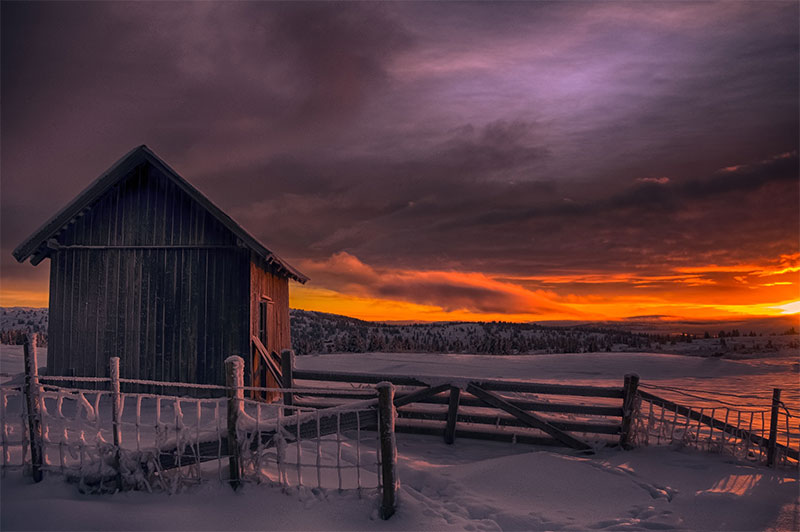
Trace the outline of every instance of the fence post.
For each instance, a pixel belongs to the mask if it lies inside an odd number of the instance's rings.
[[[451,386],[450,391],[448,411],[444,437],[445,443],[450,444],[454,443],[458,409],[460,398],[460,388]]]
[[[382,482],[382,501],[380,509],[380,519],[388,520],[396,511],[396,491],[398,486],[396,469],[397,455],[395,433],[394,386],[389,382],[384,381],[376,385],[378,393],[379,433],[380,442]]]
[[[780,404],[781,388],[774,388],[773,393],[771,412],[769,438],[767,452],[767,465],[771,467],[775,464],[775,462],[777,451],[777,439],[778,417]]]
[[[293,373],[295,358],[295,352],[291,349],[284,349],[281,353],[281,358],[282,388],[289,389],[293,388]],[[293,406],[293,394],[290,392],[284,392],[283,401],[285,406]],[[291,408],[284,409],[284,415],[291,415]]]
[[[240,446],[237,434],[237,426],[240,411],[243,407],[244,391],[244,361],[241,357],[233,355],[225,360],[226,383],[228,400],[227,411],[228,451],[230,455],[229,462],[230,480],[232,488],[236,490],[241,484],[241,467]]]
[[[120,424],[120,416],[121,406],[119,357],[111,357],[109,360],[109,372],[111,392],[112,420],[112,432],[114,448],[114,464],[116,471],[116,477],[117,489],[121,491],[123,486],[121,467],[121,452],[120,447],[121,443]]]
[[[631,429],[639,380],[638,374],[632,373],[624,375],[623,400],[623,413],[620,437],[619,444],[621,448],[626,449],[632,448],[630,443],[631,437]]]
[[[34,332],[26,335],[24,346],[25,375],[24,390],[27,405],[32,473],[34,481],[39,483],[43,478],[42,466],[43,462],[43,447],[42,424],[40,398],[40,386],[38,373],[37,348]]]

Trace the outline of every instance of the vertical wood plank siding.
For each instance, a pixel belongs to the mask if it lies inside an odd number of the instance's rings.
[[[280,355],[283,349],[291,349],[290,325],[289,316],[289,286],[287,278],[275,275],[265,262],[254,256],[250,262],[250,303],[249,336],[257,336],[259,329],[259,305],[263,297],[269,298],[273,306],[272,313],[268,314],[267,333],[267,349]],[[251,346],[252,370],[253,381],[255,386],[279,387],[279,383],[267,371],[267,383],[260,382],[261,359]],[[271,394],[268,400],[275,400],[279,394]]]
[[[222,246],[226,248],[188,249],[184,248],[118,249],[58,249],[51,252],[48,368],[52,374],[90,376],[106,374],[109,357],[120,356],[122,377],[130,378],[224,384],[223,360],[234,353],[249,360],[250,344],[251,271],[249,249],[237,245],[238,238],[173,183],[148,164],[143,164],[55,237],[60,245],[123,246],[176,246],[199,245]],[[280,292],[288,321],[288,283],[285,278]]]

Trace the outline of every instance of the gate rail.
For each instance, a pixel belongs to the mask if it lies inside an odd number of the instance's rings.
[[[635,395],[638,377],[629,374],[621,387],[587,386],[486,379],[457,379],[445,377],[420,378],[402,375],[310,371],[295,369],[293,351],[286,350],[282,353],[284,394],[284,404],[299,405],[318,408],[343,403],[353,398],[358,390],[368,385],[387,380],[399,388],[394,402],[398,415],[397,432],[442,435],[447,443],[453,443],[456,437],[464,437],[545,445],[566,446],[576,450],[589,453],[599,446],[628,445],[629,432],[624,429],[631,424],[632,409],[625,407]],[[315,382],[324,382],[326,391],[313,394],[307,393]],[[300,380],[304,389],[295,389]]]

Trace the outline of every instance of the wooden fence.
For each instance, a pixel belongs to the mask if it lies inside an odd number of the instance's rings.
[[[625,376],[623,387],[602,387],[480,379],[473,380],[436,378],[431,382],[409,376],[307,371],[294,368],[293,352],[286,350],[282,355],[283,368],[284,404],[320,408],[343,404],[353,399],[353,388],[387,381],[399,387],[394,402],[398,417],[396,432],[442,435],[446,443],[452,443],[459,437],[547,445],[565,446],[590,454],[597,446],[616,445],[628,446],[633,411],[631,406],[637,390],[638,376]],[[316,393],[307,385],[303,391],[293,392],[299,381],[324,382],[327,391]],[[341,391],[329,391],[336,384],[341,385]]]
[[[762,461],[771,466],[779,462],[797,466],[800,449],[800,426],[795,433],[789,427],[792,416],[780,400],[780,389],[774,390],[771,408],[766,419],[754,424],[754,413],[733,412],[729,409],[710,410],[679,404],[639,388],[639,375],[626,374],[621,387],[605,387],[481,379],[426,378],[397,375],[309,371],[295,369],[293,352],[286,350],[283,355],[284,404],[321,408],[342,404],[356,397],[353,389],[388,380],[399,387],[394,403],[398,411],[397,432],[441,435],[448,444],[460,437],[567,447],[587,453],[600,446],[617,446],[628,449],[635,446],[674,443],[679,435],[682,442],[706,450],[726,452],[740,458]],[[311,386],[294,393],[295,386],[324,383],[327,391],[316,393]],[[341,385],[341,391],[329,391],[336,384]],[[717,419],[714,413],[725,412],[723,419]]]
[[[380,517],[390,518],[396,506],[397,481],[395,432],[439,435],[450,445],[460,437],[567,447],[586,454],[604,446],[630,447],[641,445],[682,442],[710,450],[728,451],[745,459],[762,458],[769,465],[784,463],[797,465],[800,452],[790,444],[789,415],[777,389],[773,396],[768,435],[766,422],[760,423],[760,433],[753,429],[753,419],[728,423],[729,409],[723,421],[699,409],[680,404],[640,389],[638,375],[626,374],[620,387],[608,387],[496,380],[310,371],[295,369],[293,351],[285,350],[281,357],[281,389],[244,387],[242,359],[231,356],[226,362],[226,386],[215,386],[130,380],[120,377],[119,359],[111,359],[108,378],[38,377],[35,343],[29,340],[25,347],[26,380],[21,388],[2,388],[2,423],[3,469],[8,468],[9,445],[21,448],[22,465],[29,466],[35,481],[40,481],[48,466],[46,446],[58,446],[62,473],[65,469],[65,450],[74,453],[76,446],[50,440],[45,394],[54,404],[65,440],[70,430],[80,432],[80,441],[93,430],[98,439],[93,450],[79,444],[81,475],[86,453],[94,452],[101,465],[112,465],[98,476],[121,489],[126,488],[123,472],[133,459],[136,468],[163,473],[214,460],[227,463],[228,480],[234,488],[246,480],[245,470],[260,471],[260,460],[270,451],[282,481],[287,479],[285,467],[295,466],[298,486],[302,484],[302,442],[316,441],[316,475],[321,488],[320,446],[324,436],[336,435],[336,467],[342,489],[341,434],[345,431],[357,431],[356,450],[361,443],[361,430],[378,430],[378,447],[374,454],[375,476],[382,494]],[[227,394],[222,400],[121,393],[121,383],[135,385],[177,387]],[[145,398],[154,400],[156,446],[142,454],[139,444],[141,405]],[[59,389],[47,393],[40,380],[72,380],[108,386],[109,391]],[[72,421],[93,422],[92,430],[70,428],[61,409],[66,397],[75,402]],[[18,402],[21,425],[11,438],[7,419],[9,398]],[[161,416],[162,400],[172,401],[173,433],[167,439]],[[244,398],[244,391],[282,396],[283,404],[269,404]],[[135,425],[136,455],[123,445],[122,426]],[[136,420],[124,421],[125,398],[135,400]],[[216,424],[201,427],[205,402],[211,404]],[[197,427],[186,428],[184,406],[193,404]],[[781,407],[785,410],[786,445],[777,441]],[[108,427],[101,427],[100,403],[106,400],[109,406]],[[289,465],[284,456],[287,444],[296,445],[296,460]],[[357,449],[355,467],[361,489],[360,454]],[[261,411],[270,407],[276,415],[262,421]],[[94,393],[93,406],[84,394]],[[220,412],[226,416],[225,426],[220,425]]]

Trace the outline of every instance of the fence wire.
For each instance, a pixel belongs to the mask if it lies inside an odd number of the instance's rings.
[[[741,410],[725,406],[717,407],[705,407],[684,405],[664,406],[658,402],[637,396],[634,406],[635,411],[632,420],[632,443],[636,446],[661,445],[677,445],[686,446],[709,452],[728,454],[738,459],[762,463],[767,462],[771,409],[755,409]],[[785,410],[779,410],[776,427],[777,441],[776,463],[797,467],[798,460],[790,455],[791,449],[795,454],[800,446],[800,425],[797,418]]]
[[[43,470],[60,474],[77,482],[84,492],[112,491],[119,488],[175,492],[185,486],[211,480],[230,482],[227,415],[228,400],[224,398],[194,398],[138,393],[120,393],[119,446],[113,445],[112,392],[46,385],[40,387],[38,398],[42,424]],[[367,412],[375,412],[372,403],[361,401],[350,407],[323,410],[243,400],[236,429],[241,461],[243,482],[268,483],[290,487],[302,486],[327,489],[376,489],[379,484],[380,461],[375,439],[361,423]],[[31,467],[30,442],[26,398],[20,387],[0,387],[0,435],[2,447],[2,472]],[[308,433],[309,419],[317,430]]]

